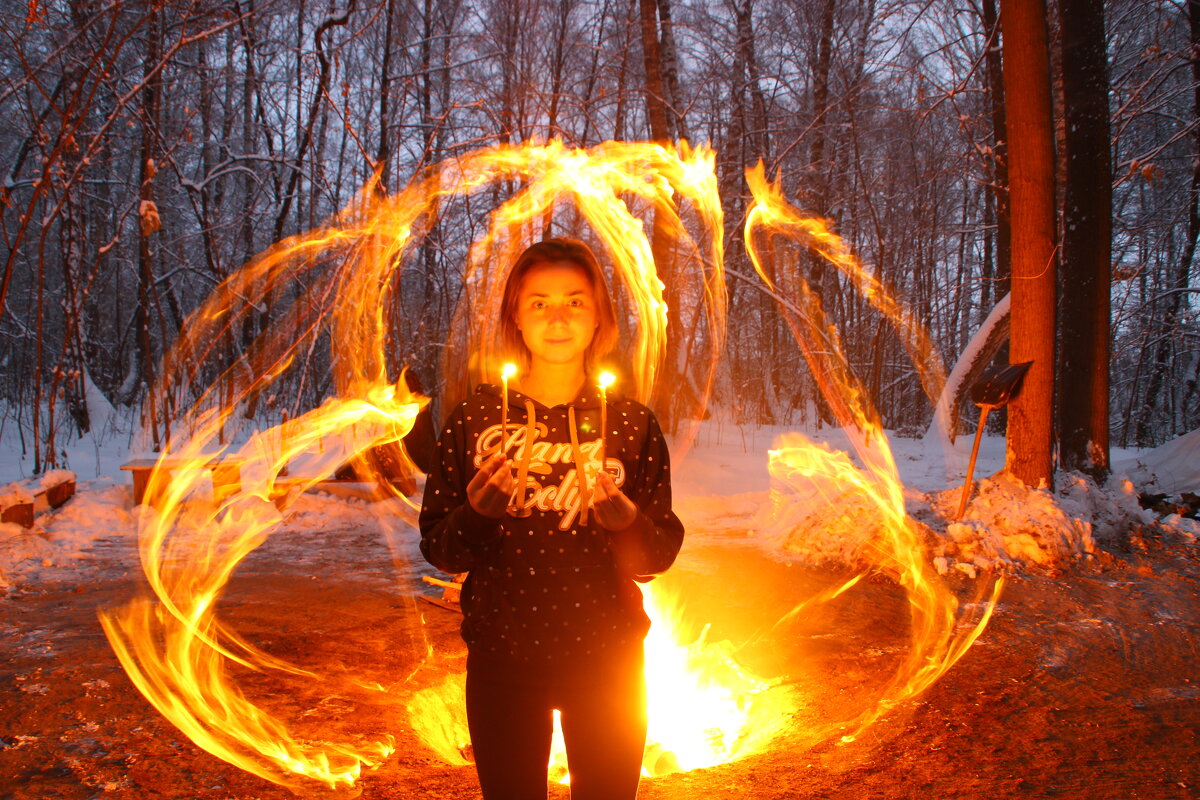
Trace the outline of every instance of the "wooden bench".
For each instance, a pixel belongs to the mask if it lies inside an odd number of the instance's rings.
[[[324,492],[345,499],[360,499],[371,502],[387,499],[390,495],[376,482],[351,479],[329,478],[314,482],[301,478],[285,477],[276,479],[271,497],[277,508],[281,508],[291,498],[296,487],[305,485],[307,493]]]
[[[0,490],[0,522],[10,522],[29,528],[33,526],[35,513],[62,506],[74,495],[76,486],[75,474],[64,470],[52,472],[40,479],[29,479],[9,484],[4,490]]]
[[[451,581],[444,580],[428,576],[422,576],[422,581],[433,586],[440,587],[444,590],[440,598],[418,593],[420,599],[443,608],[460,613],[461,609],[460,599],[462,586],[467,573],[461,573],[453,576]]]
[[[119,469],[131,472],[133,484],[133,498],[135,506],[147,503],[157,508],[160,498],[156,496],[146,497],[150,474],[157,467],[165,472],[165,477],[168,482],[173,471],[194,462],[188,459],[166,457],[161,459],[147,458],[134,459],[122,465]],[[239,458],[220,456],[211,458],[204,463],[204,468],[211,471],[214,497],[221,498],[237,492],[241,487],[240,467],[244,460]]]

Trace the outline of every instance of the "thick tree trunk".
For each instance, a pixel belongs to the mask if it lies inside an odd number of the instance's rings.
[[[670,0],[656,0],[661,31],[660,50],[660,65],[662,70],[668,116],[668,134],[670,139],[684,139],[688,137],[686,123],[681,111],[683,103],[678,76],[678,61],[671,15]]]
[[[656,0],[639,0],[642,45],[646,80],[645,93],[651,140],[666,144],[670,142],[669,113],[666,101],[666,92],[662,68],[662,50],[657,21],[658,7]],[[678,304],[673,294],[676,288],[672,275],[674,268],[674,259],[669,247],[670,236],[660,215],[655,214],[651,237],[651,246],[658,274],[666,288],[667,318],[667,336],[672,344],[666,349],[670,352],[682,345]],[[673,430],[677,424],[672,401],[680,395],[681,377],[675,360],[669,359],[666,363],[656,366],[656,390],[652,399],[655,410],[668,430]]]
[[[829,216],[832,196],[831,171],[828,157],[829,145],[829,120],[835,13],[837,7],[836,0],[825,0],[822,5],[813,89],[813,139],[810,157],[813,191],[813,208],[818,216]],[[842,307],[840,282],[836,272],[813,253],[806,258],[810,277],[810,284],[814,286],[825,311],[837,320]],[[822,395],[814,386],[814,402],[820,414],[819,422],[834,424],[836,420]]]
[[[1003,71],[1010,160],[1010,196],[1012,219],[1012,309],[1010,362],[1033,362],[1018,398],[1011,404],[1008,422],[1006,469],[1029,486],[1053,485],[1052,435],[1053,429],[1056,276],[1055,253],[1054,133],[1052,120],[1045,8],[1044,0],[1003,0],[1001,6],[1003,37]]]
[[[1103,0],[1059,0],[1062,51],[1065,172],[1062,243],[1063,301],[1061,308],[1061,341],[1057,416],[1061,464],[1063,468],[1084,471],[1101,480],[1109,471],[1109,389],[1111,224],[1112,202],[1107,66]]]

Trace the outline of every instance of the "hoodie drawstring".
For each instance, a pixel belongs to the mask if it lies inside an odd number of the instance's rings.
[[[510,501],[510,511],[518,516],[527,516],[529,511],[526,507],[526,486],[531,462],[536,425],[536,413],[534,403],[526,397],[525,404],[527,418],[524,440],[521,449],[521,453],[513,496]],[[587,524],[589,510],[591,503],[590,479],[579,441],[574,404],[568,406],[568,424],[572,456],[575,468],[580,500],[578,520],[582,524]]]
[[[531,400],[525,399],[525,406],[527,413],[527,420],[524,440],[514,494],[518,496],[515,502],[517,510],[524,510],[526,501],[526,484],[532,456],[532,446],[535,433],[536,421],[536,414],[534,406]]]
[[[588,477],[579,443],[576,422],[574,405],[568,405],[568,423],[572,452],[572,456],[576,470],[576,478],[580,493],[580,507],[579,518],[580,524],[587,524],[591,497]]]

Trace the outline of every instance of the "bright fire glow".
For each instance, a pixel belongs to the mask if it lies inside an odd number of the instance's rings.
[[[386,734],[365,743],[315,743],[297,739],[283,722],[249,701],[230,678],[233,666],[311,678],[318,676],[260,651],[219,620],[215,611],[224,587],[240,561],[264,541],[298,493],[334,471],[347,455],[396,440],[410,429],[419,405],[404,389],[386,385],[365,391],[361,399],[333,399],[306,415],[252,437],[236,453],[241,468],[241,491],[212,501],[203,496],[209,448],[222,422],[216,415],[200,420],[194,436],[170,455],[184,466],[175,468],[169,481],[165,469],[151,475],[147,495],[160,497],[160,514],[148,513],[139,519],[139,548],[144,571],[155,597],[138,599],[124,608],[100,614],[104,630],[131,680],[154,706],[203,749],[252,773],[282,784],[293,784],[302,775],[333,787],[354,784],[363,765],[374,766],[392,751],[392,737]],[[309,475],[287,486],[279,479],[284,466],[307,454]],[[321,450],[320,441],[354,431],[357,439]]]
[[[642,586],[646,610],[652,622],[645,645],[649,727],[642,775],[653,776],[717,765],[761,751],[783,731],[802,702],[798,687],[778,680],[766,681],[748,673],[733,656],[734,643],[706,640],[707,627],[693,641],[681,641],[679,632],[689,627],[680,600],[652,582]],[[451,675],[438,685],[417,694],[408,706],[409,720],[430,747],[451,763],[468,764],[469,743],[461,675]],[[548,771],[552,780],[569,783],[565,748],[556,711],[554,738]]]
[[[728,641],[708,642],[706,626],[693,642],[679,641],[677,632],[684,629],[684,612],[678,598],[667,596],[651,582],[642,587],[652,625],[646,643],[648,708],[650,720],[644,774],[650,775],[713,766],[760,751],[782,731],[800,703],[794,687],[762,680],[748,673],[733,656],[734,644]]]
[[[510,362],[509,363],[505,363],[502,369],[502,377],[506,380],[514,376],[517,371],[516,365]]]
[[[354,742],[312,741],[256,704],[238,684],[247,669],[312,681],[312,672],[262,652],[219,617],[221,596],[240,562],[272,534],[298,496],[348,463],[397,499],[414,470],[401,445],[425,399],[410,393],[395,356],[400,350],[393,312],[404,266],[448,202],[497,186],[518,188],[491,213],[487,232],[471,244],[445,359],[444,400],[450,405],[474,383],[514,374],[502,360],[496,310],[514,256],[553,226],[591,241],[608,265],[628,348],[619,357],[632,369],[632,396],[648,401],[664,363],[687,364],[695,385],[694,407],[674,409],[681,420],[699,419],[710,393],[725,334],[724,230],[712,149],[611,142],[583,150],[554,142],[482,149],[427,168],[395,195],[383,196],[373,183],[324,227],[279,243],[222,283],[188,321],[164,363],[155,396],[171,422],[169,444],[147,487],[157,507],[139,518],[139,551],[151,594],[101,616],[107,636],[131,680],[158,710],[202,748],[256,775],[287,786],[348,786],[391,751],[391,737],[383,732]],[[932,396],[943,374],[925,335],[824,226],[793,210],[759,170],[746,175],[755,198],[746,223],[747,249],[795,333],[828,402],[851,436],[859,464],[797,440],[786,442],[770,457],[782,493],[802,482],[830,494],[852,491],[873,505],[883,523],[860,547],[865,560],[894,574],[907,591],[912,610],[912,649],[894,679],[867,712],[848,722],[866,726],[888,707],[925,689],[964,653],[987,622],[987,612],[967,632],[956,632],[957,604],[928,565],[918,530],[904,512],[902,488],[874,410],[841,354],[836,330],[824,322],[819,297],[796,267],[800,245],[810,247],[847,277],[899,329]],[[790,724],[799,690],[755,678],[739,665],[728,642],[679,641],[681,601],[646,592],[653,628],[647,646],[651,724],[645,768],[647,775],[714,765],[761,750]],[[469,762],[460,674],[450,674],[442,684],[408,698],[409,721],[427,744],[452,763]],[[310,368],[326,349],[333,395],[315,409],[299,409],[277,425],[243,432],[272,400],[279,377]],[[209,467],[218,454],[237,461],[240,488],[208,492]],[[817,602],[830,602],[855,582],[851,580],[793,609],[780,624]],[[783,239],[783,263],[762,258],[761,237]]]
[[[312,673],[260,651],[219,618],[220,598],[240,561],[267,539],[299,495],[348,463],[390,495],[403,498],[404,479],[415,472],[401,444],[424,400],[410,394],[392,354],[400,352],[392,311],[404,266],[446,202],[498,185],[520,187],[492,213],[487,233],[471,245],[446,361],[448,403],[500,370],[496,307],[515,254],[540,237],[557,212],[564,233],[590,239],[607,259],[628,334],[635,396],[648,401],[660,366],[669,355],[666,287],[655,268],[656,259],[676,265],[671,278],[679,324],[708,332],[699,351],[689,353],[701,388],[689,417],[706,405],[724,335],[723,224],[711,149],[609,142],[584,151],[555,142],[479,150],[427,168],[395,195],[383,196],[373,183],[324,227],[280,242],[223,282],[186,322],[177,343],[165,357],[153,395],[170,423],[168,446],[150,477],[147,494],[158,510],[139,519],[139,552],[152,595],[100,615],[108,639],[135,685],[160,712],[205,750],[263,778],[298,789],[312,779],[332,787],[349,785],[390,751],[392,737],[384,734],[362,743],[316,742],[295,735],[288,721],[274,717],[247,697],[234,675],[252,669],[311,679]],[[334,396],[319,406],[263,430],[242,431],[272,400],[275,381],[299,365],[310,371],[325,348]],[[241,487],[208,492],[209,467],[218,456],[236,461]],[[652,248],[642,219],[653,214],[658,235]]]
[[[817,446],[798,433],[785,436],[769,458],[776,509],[801,496],[808,514],[832,528],[847,497],[868,505],[872,512],[853,519],[878,519],[878,529],[861,533],[861,541],[853,542],[844,531],[837,531],[853,552],[842,556],[893,576],[906,592],[910,606],[911,638],[909,653],[876,702],[849,724],[861,730],[890,708],[924,691],[962,656],[985,628],[1003,586],[1000,579],[974,625],[958,627],[959,601],[933,569],[916,522],[905,511],[903,489],[890,447],[870,398],[850,368],[841,348],[838,332],[823,314],[820,292],[811,285],[802,266],[803,252],[810,251],[844,275],[896,328],[907,347],[931,401],[940,395],[945,373],[926,332],[880,282],[868,273],[823,221],[804,215],[785,200],[779,181],[768,183],[761,163],[746,174],[754,199],[744,228],[747,252],[770,289],[784,292],[779,302],[822,394],[850,440],[859,465],[846,454]],[[775,536],[786,543],[793,534],[787,514],[777,513]]]
[[[609,388],[615,380],[615,376],[610,372],[604,371],[598,377],[598,384],[603,389]]]

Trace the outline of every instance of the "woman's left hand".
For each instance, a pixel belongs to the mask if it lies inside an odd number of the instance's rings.
[[[592,497],[592,510],[599,525],[610,531],[622,531],[633,525],[637,518],[637,507],[616,485],[611,475],[605,471],[600,471],[597,476]]]

